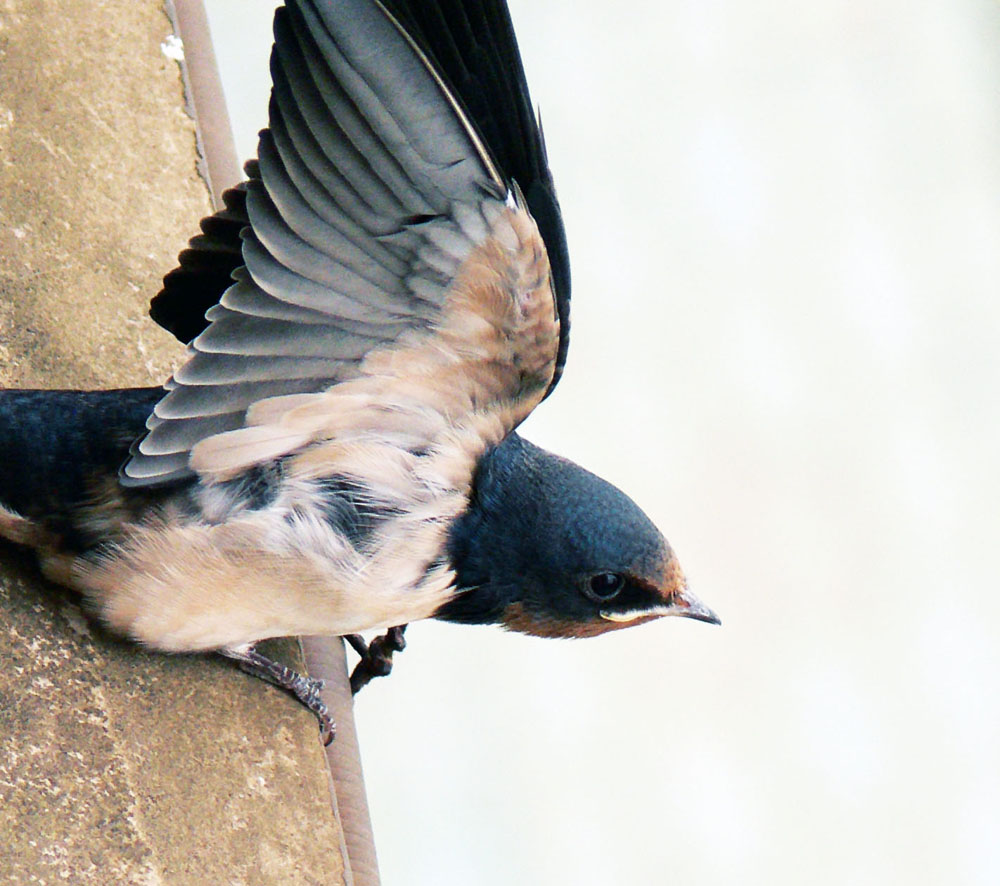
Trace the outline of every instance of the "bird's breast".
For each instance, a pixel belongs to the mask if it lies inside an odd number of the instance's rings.
[[[387,627],[431,616],[455,595],[455,575],[446,553],[449,527],[468,507],[472,479],[479,457],[506,428],[503,418],[484,414],[440,431],[426,446],[411,451],[390,433],[319,443],[265,471],[195,489],[183,507],[163,508],[153,517],[123,526],[117,538],[72,562],[72,584],[82,591],[112,628],[159,649],[187,652],[255,642],[267,637],[303,634],[337,635]]]

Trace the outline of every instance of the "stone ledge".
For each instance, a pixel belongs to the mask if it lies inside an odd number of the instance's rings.
[[[42,582],[29,554],[4,544],[0,548],[0,821],[0,883],[324,884],[344,881],[340,831],[332,809],[329,778],[314,719],[290,698],[212,657],[156,655],[112,638],[88,623],[70,595]],[[0,6],[0,63],[5,87],[0,95],[0,384],[24,387],[105,387],[161,383],[184,350],[145,316],[149,299],[210,206],[205,187],[195,173],[195,131],[184,104],[178,65],[160,50],[172,27],[158,0],[105,0],[101,2],[6,0]],[[287,661],[301,663],[295,642],[284,642],[271,650]]]

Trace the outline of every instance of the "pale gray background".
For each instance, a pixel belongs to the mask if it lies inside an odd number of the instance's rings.
[[[634,496],[671,538],[696,592],[722,615],[723,628],[668,620],[596,640],[560,643],[447,625],[416,624],[392,680],[369,687],[357,701],[366,776],[386,884],[994,884],[1000,881],[1000,788],[998,499],[1000,495],[997,337],[1000,330],[1000,14],[993,0],[755,2],[514,0],[513,12],[535,99],[541,106],[574,261],[573,345],[565,381],[525,427],[527,436],[616,482]],[[207,0],[242,152],[249,154],[265,117],[268,0]]]

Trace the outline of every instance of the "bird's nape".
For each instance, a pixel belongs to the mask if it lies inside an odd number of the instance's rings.
[[[686,578],[668,542],[644,512],[621,490],[577,465],[512,434],[480,461],[468,510],[453,524],[449,541],[449,557],[455,565],[459,594],[436,613],[437,618],[464,623],[498,623],[511,630],[546,637],[589,637],[674,614],[718,624],[718,617],[688,591]]]

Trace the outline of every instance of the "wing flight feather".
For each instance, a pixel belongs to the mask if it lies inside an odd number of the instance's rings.
[[[121,475],[125,485],[160,485],[198,473],[209,479],[223,478],[254,463],[287,455],[364,423],[356,410],[337,424],[346,397],[366,404],[373,427],[385,413],[438,414],[461,423],[463,411],[502,411],[507,431],[527,414],[552,385],[561,353],[559,317],[544,246],[518,185],[493,157],[477,126],[403,3],[388,8],[375,0],[291,0],[276,12],[269,128],[261,133],[258,164],[248,164],[249,181],[227,196],[227,209],[203,223],[203,236],[182,257],[179,281],[198,279],[199,267],[216,276],[233,256],[234,230],[240,230],[241,248],[231,284],[204,316],[208,324],[190,342],[189,359],[169,383]],[[166,288],[153,304],[154,317],[179,333],[195,328],[179,297]],[[440,434],[440,421],[423,422]],[[453,391],[442,393],[442,377]]]

